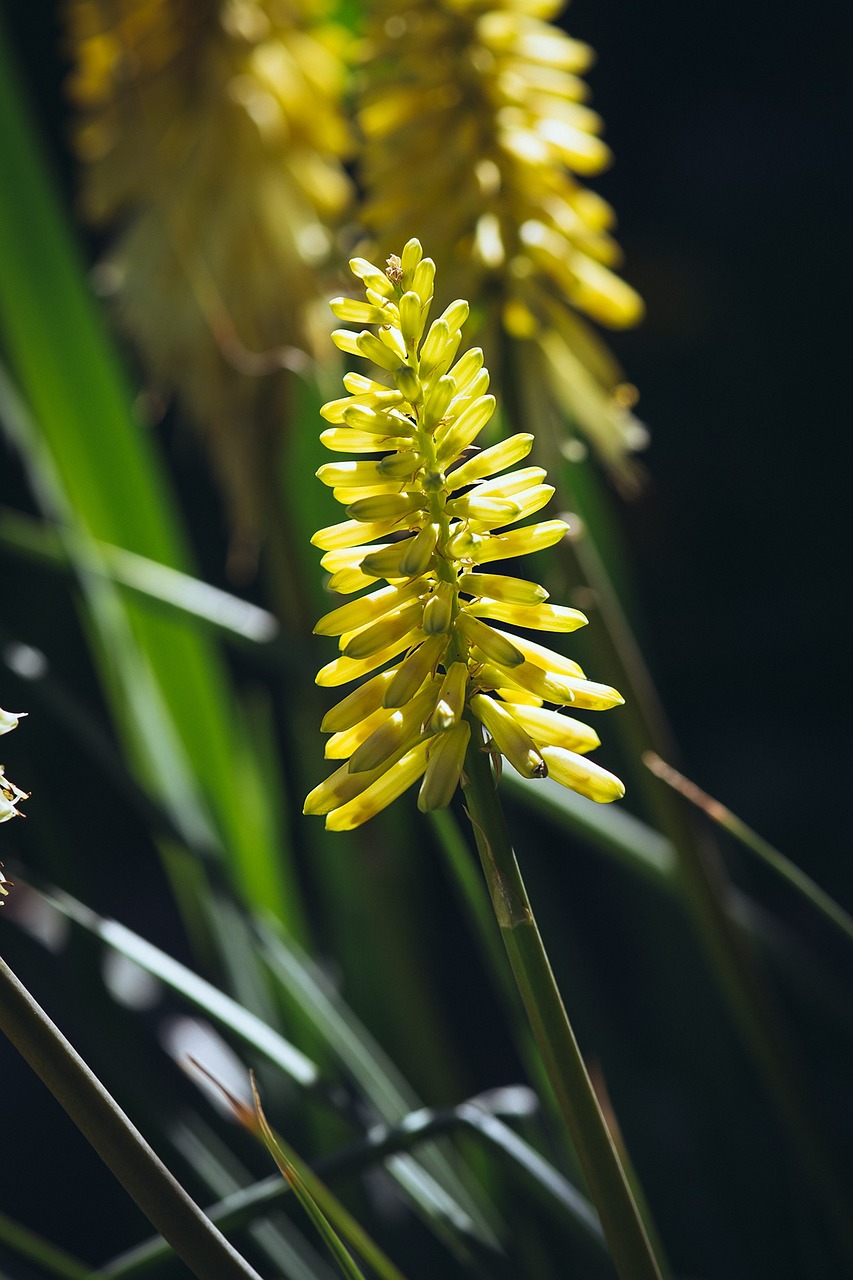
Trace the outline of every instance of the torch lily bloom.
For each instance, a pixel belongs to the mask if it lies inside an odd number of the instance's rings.
[[[584,757],[599,741],[589,726],[545,705],[601,711],[623,702],[615,689],[589,681],[577,663],[511,630],[571,632],[588,621],[577,609],[551,604],[543,586],[486,567],[558,543],[567,531],[564,521],[551,519],[509,529],[542,509],[553,494],[542,468],[518,466],[530,452],[533,436],[519,433],[479,451],[473,445],[496,409],[480,349],[458,354],[469,304],[456,299],[427,327],[436,267],[413,238],[384,271],[360,257],[349,264],[365,287],[365,299],[335,298],[331,309],[342,322],[369,326],[358,333],[342,328],[332,335],[340,349],[378,364],[383,381],[352,372],[343,379],[348,396],[325,405],[321,412],[330,425],[320,438],[334,454],[354,455],[322,466],[317,474],[345,507],[347,520],[318,531],[311,541],[325,553],[321,562],[331,573],[330,589],[346,594],[371,589],[320,618],[315,633],[339,637],[339,655],[316,676],[321,686],[340,686],[369,676],[327,713],[321,728],[331,734],[326,755],[345,762],[307,797],[305,813],[325,814],[327,828],[338,830],[356,828],[421,778],[418,806],[424,811],[447,806],[460,780],[472,731],[482,724],[493,748],[527,779],[547,776],[599,802],[620,798],[625,789],[617,778]]]

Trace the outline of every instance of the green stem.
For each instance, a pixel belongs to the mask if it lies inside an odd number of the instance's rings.
[[[509,959],[549,1078],[568,1131],[574,1145],[621,1280],[661,1280],[661,1273],[617,1152],[603,1116],[570,1023],[533,914],[511,842],[478,722],[471,717],[472,733],[465,766],[464,791],[480,857]]]
[[[0,958],[0,1027],[54,1096],[155,1227],[198,1280],[261,1280],[256,1271],[239,1255],[173,1177],[85,1063],[4,962]]]

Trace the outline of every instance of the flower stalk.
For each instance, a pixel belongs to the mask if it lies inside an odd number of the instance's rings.
[[[501,935],[550,1082],[599,1215],[620,1280],[659,1280],[662,1274],[580,1052],[538,928],[513,849],[480,727],[474,723],[463,776],[463,791]]]

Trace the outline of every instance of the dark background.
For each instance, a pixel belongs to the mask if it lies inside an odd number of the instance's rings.
[[[649,315],[640,330],[613,336],[613,345],[642,394],[638,410],[652,430],[646,493],[622,514],[639,578],[647,653],[682,747],[688,772],[850,904],[853,897],[844,800],[851,761],[845,672],[848,656],[849,375],[850,77],[853,31],[851,6],[824,2],[803,6],[725,0],[709,5],[576,0],[565,20],[600,56],[590,81],[617,163],[596,186],[616,207],[628,278],[645,296]]]

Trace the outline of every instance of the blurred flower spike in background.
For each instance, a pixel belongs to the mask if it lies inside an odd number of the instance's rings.
[[[471,300],[489,357],[520,364],[546,388],[556,413],[585,436],[623,488],[632,488],[638,474],[629,454],[646,443],[646,431],[631,411],[637,396],[608,350],[582,316],[614,329],[637,324],[644,310],[641,298],[615,271],[623,256],[611,234],[616,218],[609,204],[579,181],[607,168],[613,156],[601,137],[603,119],[586,104],[590,93],[582,77],[595,60],[593,50],[552,24],[564,6],[561,0],[374,0],[363,56],[363,86],[358,117],[363,137],[360,171],[365,194],[361,216],[381,255],[395,247],[413,226],[430,245],[441,277]]]
[[[327,828],[354,828],[376,814],[422,776],[418,805],[425,812],[448,805],[460,780],[475,718],[485,728],[494,747],[525,778],[551,777],[598,802],[622,797],[619,779],[583,757],[600,742],[589,727],[543,704],[602,711],[623,701],[615,689],[590,682],[575,662],[493,624],[557,632],[573,631],[588,621],[576,609],[550,604],[544,587],[519,578],[481,571],[481,566],[555,545],[568,528],[554,519],[499,533],[543,508],[554,493],[541,467],[507,470],[529,454],[533,436],[518,433],[480,452],[473,445],[496,408],[481,350],[474,348],[457,358],[469,304],[456,299],[426,328],[434,290],[435,265],[413,238],[384,271],[361,258],[350,265],[365,287],[365,300],[335,298],[331,310],[344,323],[372,325],[358,334],[343,328],[332,335],[338,348],[378,364],[386,383],[352,372],[343,379],[349,396],[326,404],[321,413],[332,425],[320,438],[335,453],[363,456],[322,466],[317,474],[345,507],[349,520],[320,530],[311,541],[325,552],[321,564],[332,572],[331,589],[346,594],[385,579],[385,585],[323,616],[314,631],[339,638],[341,655],[320,670],[316,683],[331,687],[372,676],[327,713],[322,728],[332,734],[325,754],[347,762],[309,794],[304,811],[326,815]]]

